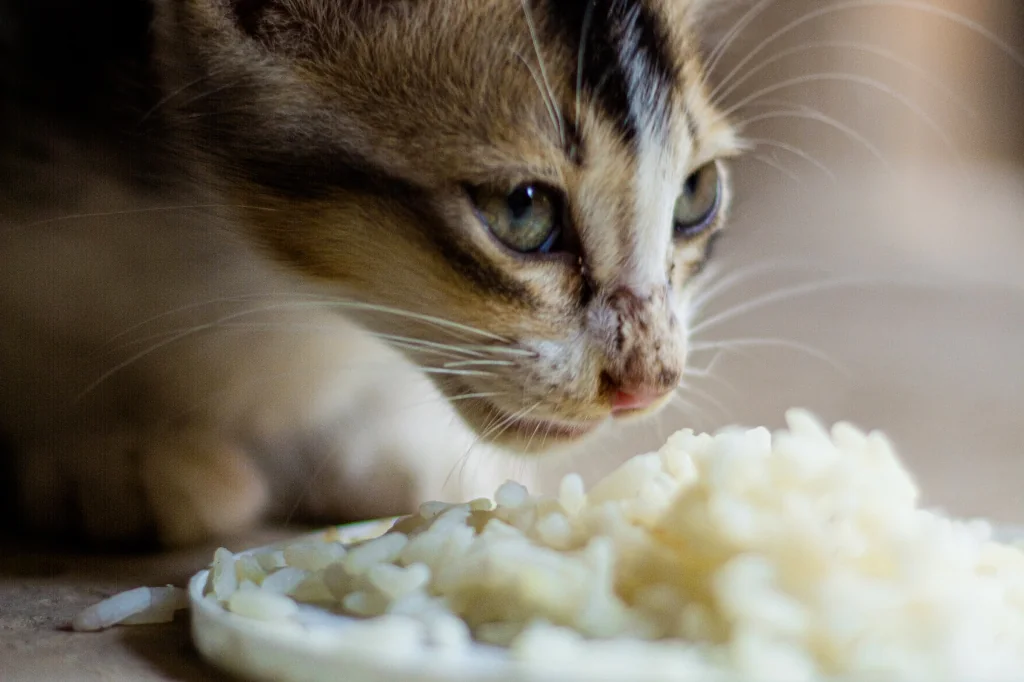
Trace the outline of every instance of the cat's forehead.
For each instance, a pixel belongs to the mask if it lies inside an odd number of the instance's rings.
[[[381,141],[438,140],[465,160],[465,145],[481,143],[476,158],[482,166],[508,167],[508,159],[499,157],[504,148],[533,170],[549,162],[552,149],[541,144],[555,140],[565,155],[588,154],[587,140],[614,140],[624,153],[635,152],[641,138],[656,139],[661,149],[689,157],[703,154],[691,145],[715,146],[729,143],[722,120],[706,100],[700,55],[694,33],[693,0],[478,0],[454,3],[449,0],[393,0],[387,3],[354,3],[335,23],[337,32],[325,31],[323,19],[309,25],[312,35],[290,41],[315,40],[321,43],[306,62],[316,74],[320,84],[345,100],[344,109],[375,131],[390,131]],[[297,0],[301,2],[330,4],[323,0]],[[485,148],[499,155],[492,160]]]

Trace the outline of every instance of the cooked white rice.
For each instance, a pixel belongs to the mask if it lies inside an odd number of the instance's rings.
[[[395,653],[427,647],[441,654],[483,643],[504,647],[525,666],[568,668],[593,680],[811,680],[827,678],[906,680],[1019,680],[1024,674],[1024,552],[995,542],[987,523],[957,521],[918,507],[918,491],[883,434],[866,434],[845,423],[826,431],[808,413],[792,411],[785,432],[729,429],[714,436],[686,431],[675,434],[659,452],[634,458],[586,492],[578,475],[565,478],[557,498],[534,497],[516,483],[507,483],[489,500],[457,505],[430,503],[382,537],[348,548],[326,538],[248,557],[218,550],[210,573],[209,596],[240,616],[265,620],[293,618],[300,602],[332,608],[365,620],[350,636]]]
[[[83,610],[72,620],[72,629],[81,632],[94,632],[120,625],[146,625],[172,622],[177,611],[186,609],[188,605],[187,593],[183,589],[170,586],[165,587],[141,587],[122,592],[106,599]]]

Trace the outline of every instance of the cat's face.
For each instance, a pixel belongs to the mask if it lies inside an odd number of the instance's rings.
[[[466,420],[487,438],[530,451],[582,437],[610,418],[657,410],[682,380],[687,355],[688,285],[704,263],[728,202],[727,178],[720,161],[737,150],[733,132],[708,101],[693,28],[695,3],[684,0],[162,0],[159,25],[171,92],[191,89],[187,96],[171,97],[168,107],[193,134],[195,147],[209,154],[230,200],[252,208],[244,214],[253,235],[280,264],[323,282],[344,298],[371,305],[346,309],[428,370]]]

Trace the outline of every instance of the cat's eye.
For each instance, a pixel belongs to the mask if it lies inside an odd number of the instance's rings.
[[[552,188],[537,184],[525,184],[517,187],[510,192],[483,188],[474,189],[471,193],[478,215],[495,237],[506,246],[521,253],[549,253],[560,237],[563,206],[561,194]]]
[[[688,177],[681,193],[676,202],[674,215],[675,229],[677,235],[684,238],[691,238],[697,236],[712,225],[720,207],[721,181],[717,163],[710,162],[697,170]]]

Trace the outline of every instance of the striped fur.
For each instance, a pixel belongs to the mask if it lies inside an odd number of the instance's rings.
[[[409,362],[439,370],[428,375],[438,391],[452,399],[451,405],[474,432],[504,447],[537,452],[576,440],[607,420],[615,393],[673,389],[685,370],[688,285],[704,263],[714,229],[688,241],[673,234],[673,206],[689,173],[736,151],[732,130],[708,100],[695,30],[699,0],[98,0],[87,24],[108,32],[109,65],[88,69],[94,77],[35,71],[28,57],[7,92],[16,95],[18,131],[0,145],[0,163],[18,178],[8,193],[0,189],[4,224],[32,222],[60,199],[71,213],[95,211],[94,196],[112,194],[159,217],[127,222],[116,238],[99,228],[88,247],[125,266],[131,285],[109,290],[101,268],[53,253],[45,263],[26,239],[79,240],[57,223],[0,243],[0,258],[14,265],[1,275],[0,321],[18,319],[19,333],[0,331],[0,374],[16,377],[0,390],[0,425],[23,450],[47,452],[22,468],[31,472],[85,429],[129,434],[132,447],[187,421],[189,451],[215,452],[211,466],[239,477],[231,513],[220,516],[216,505],[186,514],[161,505],[161,477],[177,475],[163,459],[143,478],[148,520],[110,534],[136,534],[153,524],[172,541],[209,530],[231,530],[281,501],[278,479],[296,481],[269,438],[243,415],[269,415],[279,402],[239,389],[258,367],[306,377],[277,390],[280,395],[339,395],[341,364],[310,339],[291,347],[286,334],[269,335],[224,355],[209,352],[210,339],[185,339],[171,355],[133,361],[104,381],[103,401],[93,397],[54,417],[56,398],[35,387],[55,361],[80,385],[90,385],[85,366],[72,358],[107,353],[105,341],[162,310],[221,298],[229,314],[275,295],[320,295],[359,303],[344,309],[344,318],[385,339]],[[525,256],[502,247],[478,220],[466,188],[483,185],[510,189],[528,181],[564,192],[566,221],[562,250],[543,256]],[[0,0],[0,14],[37,27],[55,0]],[[65,39],[39,45],[54,63],[88,49],[89,33],[67,30]],[[90,97],[89,125],[80,130],[69,122],[64,80]],[[455,343],[472,345],[479,370],[451,371],[437,353]],[[77,348],[26,348],[25,338],[59,338],[73,318]],[[219,207],[177,223],[153,210],[168,203]],[[35,295],[38,317],[17,317],[31,298],[23,284],[45,272],[56,278]],[[247,406],[230,403],[203,412],[204,394],[229,385]],[[43,131],[62,131],[30,165],[23,149]],[[303,433],[332,409],[317,407],[316,419],[299,410],[289,431]],[[184,483],[174,499],[218,500],[216,492],[195,493]],[[184,422],[169,415],[186,405],[192,416]],[[102,123],[103,105],[115,106],[116,115]],[[105,435],[93,439],[101,451],[111,448]],[[337,517],[337,502],[317,508]],[[89,525],[102,536],[103,520]]]

